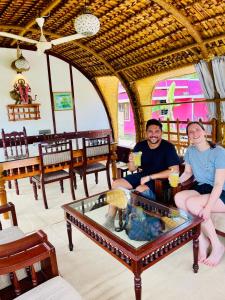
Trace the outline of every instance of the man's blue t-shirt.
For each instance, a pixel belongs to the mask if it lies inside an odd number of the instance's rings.
[[[212,186],[214,185],[215,177],[215,173],[216,169],[225,169],[225,149],[219,146],[217,146],[214,148],[210,148],[204,151],[199,151],[196,147],[192,146],[189,146],[185,154],[185,162],[191,166],[193,174],[197,182],[201,184],[206,183],[211,185]],[[225,185],[224,183],[223,190],[225,190]]]
[[[144,176],[160,172],[165,170],[174,165],[179,165],[180,161],[175,149],[175,147],[169,142],[163,139],[162,138],[160,145],[156,148],[151,150],[146,140],[137,143],[133,150],[135,152],[141,151],[142,152],[141,163],[141,168],[143,171],[143,176]]]

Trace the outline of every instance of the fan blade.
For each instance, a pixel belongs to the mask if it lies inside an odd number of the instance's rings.
[[[34,44],[38,43],[36,42],[38,41],[31,39],[21,36],[5,32],[0,32],[0,36],[11,38],[18,40],[19,40],[30,43]]]
[[[79,34],[75,34],[73,35],[72,35],[56,39],[55,39],[50,42],[54,45],[62,44],[63,43],[72,41],[78,39],[86,37],[85,35]]]

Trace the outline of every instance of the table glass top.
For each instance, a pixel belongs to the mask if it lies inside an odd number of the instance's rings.
[[[192,219],[192,216],[181,210],[173,208],[169,208],[160,204],[137,195],[128,191],[122,191],[125,196],[121,196],[122,194],[116,191],[111,191],[96,195],[80,201],[69,204],[68,207],[73,209],[84,215],[106,229],[119,238],[134,248],[138,248],[150,242],[151,242],[164,235],[168,232],[188,222]],[[119,216],[118,209],[115,219],[108,217],[109,203],[121,208],[121,212],[122,217]]]

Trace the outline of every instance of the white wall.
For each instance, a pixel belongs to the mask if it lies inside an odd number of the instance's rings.
[[[77,69],[73,68],[74,91],[75,95],[75,102],[77,122],[77,131],[89,130],[106,129],[110,128],[107,116],[105,110],[104,106],[96,91],[93,87],[89,80],[78,71]],[[90,126],[91,123],[91,128]]]
[[[29,62],[31,67],[29,71],[22,74],[23,77],[30,86],[32,98],[37,93],[37,102],[41,104],[40,108],[41,116],[41,120],[8,121],[7,109],[6,105],[16,103],[9,95],[9,91],[13,89],[14,83],[21,75],[11,68],[12,61],[16,59],[16,49],[0,48],[0,129],[4,128],[6,132],[14,130],[20,130],[25,125],[28,135],[36,135],[40,129],[51,129],[53,133],[53,127],[51,107],[46,55],[37,56],[37,52],[31,51],[23,50],[23,55]],[[77,124],[78,130],[109,129],[109,124],[106,112],[101,100],[91,83],[77,70],[73,67],[73,75],[75,99],[75,106],[77,117]],[[50,57],[50,61],[52,84],[53,92],[62,91],[71,91],[70,75],[69,70],[69,65],[63,61],[54,57]],[[72,111],[56,111],[55,116],[57,132],[70,131],[74,131],[74,127],[73,112]]]

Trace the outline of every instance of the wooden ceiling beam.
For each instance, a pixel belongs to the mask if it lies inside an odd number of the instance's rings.
[[[175,19],[186,28],[189,33],[197,43],[199,48],[201,49],[202,54],[203,58],[207,58],[209,53],[203,42],[203,41],[199,33],[196,29],[194,25],[189,21],[187,17],[186,17],[181,13],[173,6],[170,4],[169,4],[164,0],[152,0],[156,3],[169,13],[172,14]]]
[[[61,0],[54,0],[50,5],[45,8],[40,14],[40,16],[44,16],[46,15],[54,8],[59,4],[61,3]],[[35,24],[36,24],[36,20],[35,19],[31,21],[25,26],[25,28],[18,34],[22,36]],[[14,39],[11,44],[11,46],[15,44],[16,42]]]
[[[188,45],[175,50],[170,51],[157,56],[153,57],[142,62],[137,63],[123,68],[117,70],[117,73],[130,69],[136,67],[146,64],[154,62],[154,61],[171,55],[184,51],[199,47],[200,46],[196,43],[193,44],[189,45]],[[213,42],[220,40],[224,40],[225,38],[225,34],[223,34],[216,37],[211,37],[204,40],[203,39],[203,44],[206,45]]]
[[[198,44],[196,43],[182,47],[178,49],[173,50],[166,53],[161,54],[141,62],[134,64],[130,66],[125,67],[118,70],[117,69],[117,73],[121,72],[126,71],[129,69],[141,66],[142,65],[154,62],[156,60],[164,58],[178,53],[184,51],[194,48],[198,47]]]

